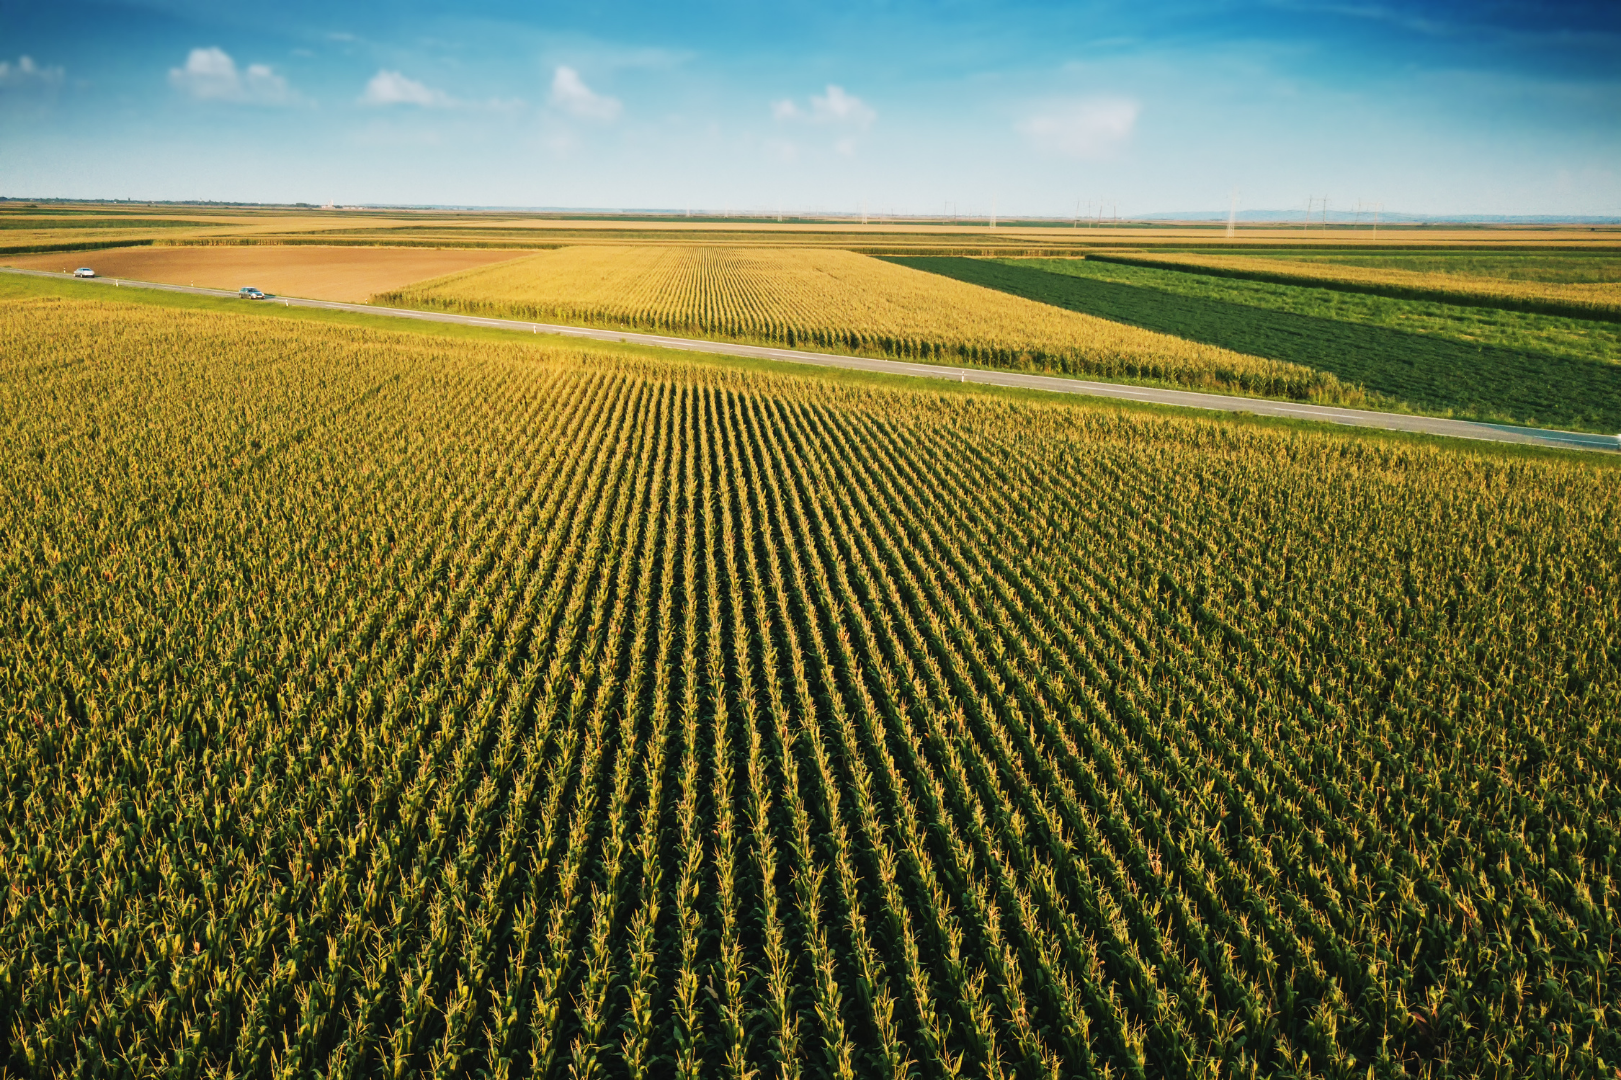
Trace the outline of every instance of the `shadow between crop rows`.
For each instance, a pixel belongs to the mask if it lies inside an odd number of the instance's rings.
[[[1429,412],[1451,412],[1465,418],[1611,431],[1621,430],[1621,366],[1554,355],[1520,352],[1495,346],[1479,346],[1381,327],[1314,317],[971,258],[955,257],[893,257],[887,261],[1071,310],[1257,356],[1305,365]]]

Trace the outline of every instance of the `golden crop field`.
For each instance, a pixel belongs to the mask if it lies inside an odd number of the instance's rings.
[[[1138,264],[1177,269],[1197,269],[1289,284],[1348,287],[1420,299],[1447,300],[1567,314],[1588,314],[1612,319],[1621,318],[1621,282],[1564,282],[1505,277],[1478,276],[1434,270],[1412,270],[1389,266],[1361,266],[1321,259],[1228,254],[1146,252],[1105,256]]]
[[[1114,378],[1147,379],[1193,387],[1341,403],[1362,402],[1363,392],[1324,373],[1131,327],[840,250],[711,247],[595,246],[558,249],[380,294],[376,302],[469,314],[676,332],[742,341],[922,360],[944,360]]]
[[[1423,443],[848,378],[740,370],[732,365],[129,303],[38,298],[0,302],[0,1065],[6,1076],[736,1078],[1609,1077],[1621,1058],[1621,787],[1621,488],[1610,460]]]

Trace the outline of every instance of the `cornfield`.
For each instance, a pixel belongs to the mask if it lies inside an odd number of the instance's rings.
[[[1361,392],[1323,372],[1138,329],[839,250],[726,248],[696,246],[573,246],[380,294],[374,302],[478,315],[696,334],[746,342],[921,360],[940,360],[1118,378],[1147,379],[1195,387],[1343,403],[1362,402]]]
[[[1621,1058],[1616,878],[1621,692],[1621,490],[1601,465],[767,374],[706,366],[100,303],[32,300],[0,303],[0,580],[3,815],[0,819],[0,1002],[9,1072],[32,1075],[959,1077],[1609,1075]]]

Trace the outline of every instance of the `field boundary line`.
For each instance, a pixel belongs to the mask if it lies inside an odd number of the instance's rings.
[[[1116,400],[1318,422],[1427,435],[1578,450],[1621,452],[1621,436],[1507,425],[1155,387],[1010,371],[883,359],[636,332],[284,296],[276,296],[260,303],[280,301],[284,306],[334,311],[654,347],[658,348],[983,385],[1080,395]],[[117,287],[124,286],[214,298],[237,298],[233,291],[117,278],[75,279],[59,272],[0,267],[0,273]]]

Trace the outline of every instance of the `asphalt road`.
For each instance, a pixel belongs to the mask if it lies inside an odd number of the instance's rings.
[[[868,358],[651,334],[382,307],[371,305],[277,296],[257,302],[537,333],[590,340],[618,342],[705,353],[945,380],[954,382],[1021,388],[1139,402],[1305,420],[1468,439],[1611,452],[1621,451],[1621,436],[1493,424],[1084,380],[1073,378]],[[135,287],[204,296],[234,298],[237,294],[230,291],[119,279],[88,279],[109,287]],[[0,272],[60,279],[68,274],[0,267]]]

